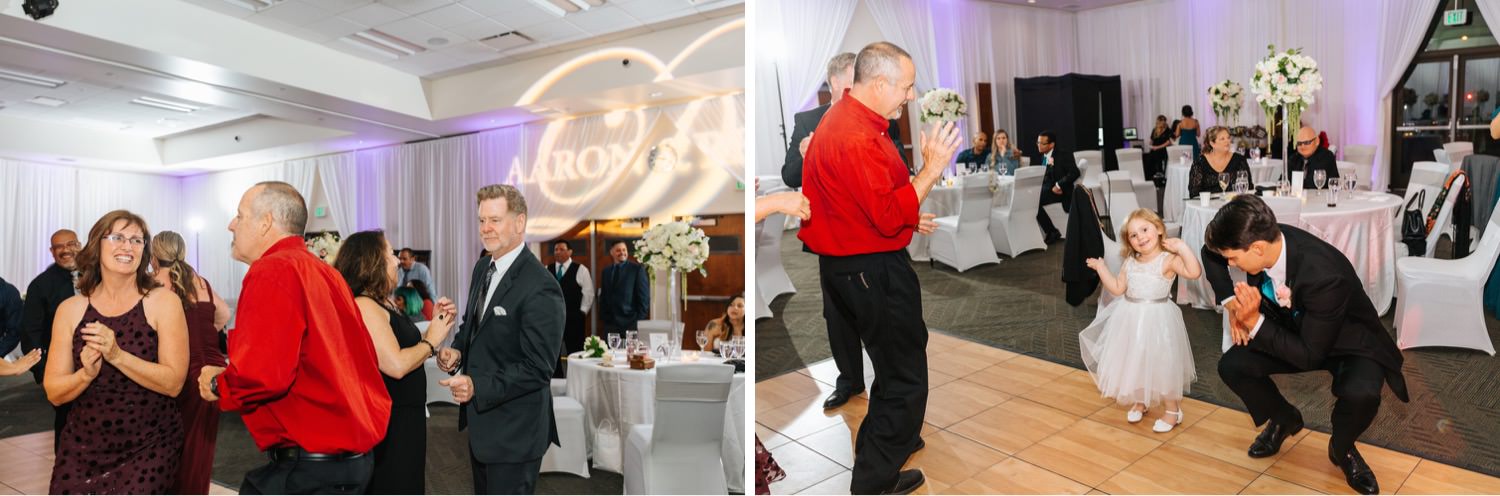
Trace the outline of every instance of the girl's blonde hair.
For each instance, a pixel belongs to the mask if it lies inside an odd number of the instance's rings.
[[[1129,233],[1128,231],[1130,224],[1136,220],[1141,220],[1149,223],[1155,226],[1158,231],[1158,243],[1159,247],[1163,243],[1166,231],[1164,223],[1160,217],[1155,213],[1148,209],[1141,208],[1132,212],[1121,226],[1118,242],[1122,246],[1120,251],[1122,258],[1132,258],[1139,255],[1129,241]]]

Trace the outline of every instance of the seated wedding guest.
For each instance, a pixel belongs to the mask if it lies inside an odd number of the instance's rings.
[[[1007,131],[1002,129],[995,132],[993,151],[989,161],[990,169],[998,173],[1013,174],[1020,165],[1021,152],[1011,141]]]
[[[269,181],[256,184],[243,195],[228,229],[232,232],[231,253],[234,259],[250,265],[242,284],[235,329],[228,333],[228,367],[204,366],[197,380],[199,394],[209,401],[217,400],[222,411],[238,411],[257,447],[269,456],[269,463],[248,471],[239,489],[242,494],[331,493],[364,493],[373,472],[373,459],[367,455],[386,435],[392,404],[383,382],[375,348],[348,285],[337,271],[307,250],[302,241],[308,214],[302,195],[287,182]]]
[[[403,309],[389,304],[387,298],[398,281],[398,261],[381,231],[363,231],[350,235],[344,241],[333,264],[350,288],[374,346],[385,385],[391,399],[391,412],[385,437],[374,449],[374,471],[367,490],[368,494],[425,494],[424,480],[426,444],[426,378],[423,366],[426,359],[435,355],[435,346],[445,340],[451,328],[451,314],[440,314],[430,325],[425,337],[408,316],[418,298],[415,289],[407,287],[397,289],[397,294],[406,294],[407,307]]]
[[[1221,193],[1231,187],[1239,172],[1243,172],[1248,176],[1250,170],[1246,159],[1240,154],[1231,152],[1231,140],[1228,129],[1222,126],[1210,127],[1205,135],[1205,145],[1203,153],[1194,162],[1190,171],[1188,186],[1190,197],[1198,197],[1200,192]],[[1220,174],[1227,174],[1227,181],[1221,178]],[[1226,183],[1221,186],[1221,180]]]
[[[431,293],[430,287],[423,281],[415,279],[407,282],[406,286],[415,290],[420,299],[421,313],[425,320],[432,320],[434,313],[434,302]]]
[[[147,273],[150,234],[144,219],[123,209],[106,213],[89,231],[88,240],[78,258],[80,294],[62,302],[54,321],[50,355],[61,359],[49,360],[43,386],[52,404],[73,403],[53,468],[48,492],[52,494],[164,494],[174,492],[184,435],[181,414],[175,399],[182,387],[189,363],[188,332],[181,299],[169,289],[163,288]]]
[[[430,320],[424,315],[423,310],[424,301],[415,289],[409,286],[405,287],[397,288],[392,299],[394,303],[393,308],[404,317],[413,323],[426,322]]]
[[[170,290],[180,298],[186,319],[188,339],[188,364],[186,377],[196,377],[204,365],[225,366],[225,358],[219,347],[218,330],[226,325],[230,318],[230,307],[185,260],[185,242],[179,234],[171,231],[163,231],[151,239],[151,264],[154,280],[163,287]],[[217,405],[204,401],[201,395],[178,394],[177,401],[181,414],[185,436],[174,494],[206,494],[209,488],[220,415]]]
[[[1325,171],[1327,178],[1339,178],[1339,172],[1334,154],[1320,143],[1319,137],[1311,127],[1301,127],[1296,134],[1294,143],[1296,151],[1287,162],[1288,179],[1290,179],[1289,172],[1304,171],[1303,182],[1303,189],[1313,189],[1317,187],[1314,176],[1314,171],[1321,170]]]
[[[1066,213],[1071,209],[1074,182],[1080,178],[1081,172],[1075,162],[1071,152],[1064,150],[1056,150],[1057,146],[1055,135],[1051,130],[1040,132],[1037,142],[1038,149],[1042,156],[1040,162],[1047,168],[1043,177],[1043,182],[1036,219],[1044,234],[1044,242],[1049,245],[1063,238],[1052,222],[1050,216],[1042,207],[1054,203],[1061,203]]]
[[[1159,174],[1163,174],[1168,160],[1166,148],[1172,145],[1172,135],[1171,130],[1167,125],[1167,118],[1163,115],[1157,115],[1151,135],[1149,148],[1144,157],[1144,172],[1147,179],[1155,178]]]
[[[971,148],[960,152],[955,162],[959,164],[988,163],[990,155],[990,151],[987,134],[981,131],[978,131],[973,134]]]
[[[45,365],[50,347],[53,323],[57,308],[65,300],[77,294],[76,285],[77,276],[76,257],[82,246],[73,230],[61,229],[51,235],[49,251],[55,261],[29,283],[23,308],[21,345],[24,352],[40,351],[42,361],[32,368],[32,372],[36,383],[41,384],[44,379]],[[71,402],[54,406],[54,448],[61,447],[61,436]]]
[[[742,292],[733,296],[726,307],[725,313],[719,318],[709,321],[704,331],[703,331],[708,338],[708,343],[703,347],[703,351],[716,351],[716,340],[723,340],[727,341],[734,337],[744,336],[745,330],[745,300]]]

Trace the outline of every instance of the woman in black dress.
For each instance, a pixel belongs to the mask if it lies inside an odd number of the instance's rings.
[[[1200,192],[1223,193],[1224,189],[1219,182],[1219,174],[1228,172],[1230,188],[1238,173],[1243,171],[1247,177],[1251,171],[1244,156],[1231,151],[1231,139],[1227,128],[1220,126],[1214,126],[1205,133],[1205,147],[1202,155],[1197,158],[1191,168],[1188,185],[1190,197],[1197,197]]]
[[[1144,164],[1145,168],[1144,172],[1147,179],[1155,179],[1157,175],[1164,173],[1168,158],[1166,148],[1172,145],[1173,137],[1172,129],[1168,125],[1167,118],[1163,115],[1157,115],[1150,139],[1150,145],[1146,154]]]
[[[439,309],[425,336],[408,317],[394,306],[391,296],[398,282],[398,258],[380,231],[362,231],[345,238],[333,265],[342,275],[353,293],[373,342],[381,372],[392,401],[391,415],[385,439],[373,449],[374,474],[368,487],[369,494],[425,494],[426,415],[425,411],[426,385],[424,361],[435,354],[436,344],[445,340],[451,328],[453,313],[446,298],[438,302]]]
[[[181,414],[175,398],[182,389],[189,363],[188,332],[181,298],[152,279],[146,270],[150,235],[144,220],[126,210],[108,212],[90,230],[87,244],[78,255],[78,294],[61,303],[53,321],[50,356],[62,358],[47,361],[43,388],[54,405],[73,403],[58,446],[48,493],[53,494],[166,494],[174,491],[184,435]]]

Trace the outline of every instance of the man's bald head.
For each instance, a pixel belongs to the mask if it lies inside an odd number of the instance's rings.
[[[911,57],[908,52],[896,45],[888,42],[875,42],[863,48],[856,57],[854,83],[857,84],[868,83],[880,77],[893,80],[900,76],[901,61],[911,62]]]
[[[1297,132],[1294,139],[1294,144],[1297,152],[1305,158],[1309,158],[1319,149],[1320,145],[1316,130],[1309,126],[1303,126]]]
[[[909,54],[899,47],[888,42],[877,42],[864,47],[856,58],[854,72],[854,86],[849,94],[870,110],[888,119],[898,118],[905,103],[914,99],[915,68]]]
[[[53,257],[56,264],[68,270],[73,270],[76,266],[76,257],[81,248],[77,235],[73,230],[61,229],[51,235],[49,250]]]

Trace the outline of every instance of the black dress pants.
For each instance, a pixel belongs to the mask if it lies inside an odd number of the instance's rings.
[[[1063,203],[1064,199],[1062,195],[1055,194],[1049,189],[1044,187],[1040,194],[1039,204],[1036,216],[1036,220],[1044,235],[1060,235],[1060,231],[1055,226],[1047,213],[1044,209],[1045,206],[1056,203]]]
[[[1378,412],[1386,371],[1379,363],[1369,358],[1355,356],[1331,357],[1325,361],[1322,368],[1333,375],[1332,392],[1336,399],[1331,418],[1333,429],[1329,448],[1340,455],[1353,447],[1356,440],[1370,425]],[[1270,419],[1282,424],[1301,420],[1301,413],[1284,398],[1270,376],[1274,374],[1287,374],[1307,372],[1271,355],[1243,346],[1235,346],[1223,355],[1218,366],[1220,377],[1244,403],[1257,427]]]
[[[928,334],[923,318],[919,283],[906,251],[899,251],[843,257],[820,256],[820,273],[826,296],[824,314],[829,326],[857,330],[872,363],[875,377],[871,390],[867,414],[857,432],[851,492],[855,494],[873,494],[892,489],[900,470],[919,442],[928,394],[927,346]]]
[[[319,461],[288,459],[274,460],[268,464],[252,470],[246,474],[240,489],[241,494],[364,494],[373,473],[373,457],[367,454],[358,458],[334,461]]]
[[[541,467],[542,458],[520,463],[504,463],[486,464],[479,461],[474,456],[471,449],[471,467],[474,486],[474,494],[534,494]]]

